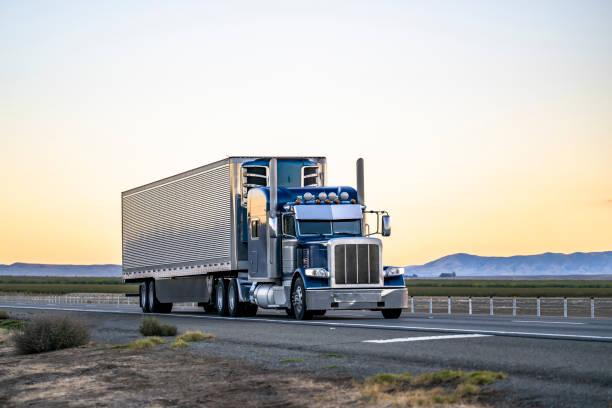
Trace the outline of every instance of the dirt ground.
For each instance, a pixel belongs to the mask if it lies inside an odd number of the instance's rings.
[[[349,376],[314,373],[306,377],[286,370],[262,369],[237,360],[196,354],[187,350],[171,350],[167,344],[144,350],[110,349],[93,344],[83,347],[25,356],[16,354],[7,331],[0,329],[0,407],[81,407],[85,406],[150,407],[165,407],[169,406],[192,407],[334,407],[342,406],[363,407],[395,405],[390,401],[374,402],[363,397],[359,382]]]
[[[187,351],[174,351],[162,346],[146,350],[116,350],[92,346],[26,356],[17,356],[12,348],[4,344],[0,352],[0,406],[12,407],[107,406],[135,407],[140,406],[163,407],[169,406],[196,407],[206,406],[213,407],[292,407],[311,406],[320,407],[343,406],[366,406],[365,402],[360,400],[360,394],[351,380],[316,376],[306,379],[285,373],[259,369],[227,359],[195,355]]]

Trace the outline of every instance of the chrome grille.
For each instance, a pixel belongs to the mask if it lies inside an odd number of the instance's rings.
[[[335,283],[340,285],[359,284],[378,284],[380,279],[380,271],[379,246],[375,244],[339,244],[334,247],[334,263]]]

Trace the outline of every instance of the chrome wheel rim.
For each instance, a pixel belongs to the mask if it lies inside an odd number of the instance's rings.
[[[148,286],[149,288],[148,293],[149,307],[150,311],[153,311],[154,299],[154,283],[152,282],[150,282]]]
[[[298,285],[299,286],[296,286],[294,290],[293,301],[293,307],[296,314],[297,314],[301,313],[302,309],[302,305],[303,297],[302,287]]]
[[[217,310],[220,311],[222,310],[223,306],[223,291],[222,284],[220,283],[218,283],[217,288]]]
[[[146,299],[146,287],[144,283],[140,285],[140,305],[143,310],[145,309]]]
[[[235,294],[234,285],[232,284],[230,284],[229,291],[228,303],[229,309],[233,311],[235,308],[235,300],[234,298]]]

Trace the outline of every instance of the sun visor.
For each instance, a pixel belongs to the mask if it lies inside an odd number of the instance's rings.
[[[305,205],[297,205],[294,207],[296,215],[296,219],[301,220],[328,220],[351,219],[361,219],[362,215],[361,206],[358,204],[352,204],[322,205],[309,204]]]

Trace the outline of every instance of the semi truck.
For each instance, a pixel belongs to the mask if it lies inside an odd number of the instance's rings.
[[[325,157],[228,157],[219,161],[122,192],[122,276],[125,283],[139,283],[140,306],[144,313],[170,313],[174,303],[194,302],[206,312],[228,316],[254,316],[259,308],[285,310],[288,315],[303,320],[322,315],[328,310],[364,309],[381,311],[384,318],[398,318],[408,302],[402,268],[383,266],[382,240],[374,235],[390,236],[390,215],[385,211],[368,210],[365,204],[363,158],[357,161],[357,189],[347,186],[326,186],[327,164]],[[375,227],[366,222],[366,215],[376,221]]]

